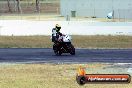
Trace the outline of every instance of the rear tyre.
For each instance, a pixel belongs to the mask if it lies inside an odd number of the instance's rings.
[[[69,53],[72,55],[75,55],[75,51],[73,51]]]
[[[73,45],[71,43],[70,48],[70,53],[71,55],[75,55],[75,49]]]

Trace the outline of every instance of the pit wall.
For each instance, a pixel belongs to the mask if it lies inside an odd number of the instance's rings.
[[[65,34],[76,35],[132,35],[132,22],[96,22],[80,21],[37,21],[21,20],[0,20],[0,35],[15,36],[20,36],[43,35],[51,35],[52,28],[55,27],[55,24],[60,24],[62,28],[61,31],[61,32]]]

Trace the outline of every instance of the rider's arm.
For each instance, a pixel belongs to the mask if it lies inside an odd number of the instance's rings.
[[[52,30],[52,42],[56,41],[57,40],[56,35],[57,37],[56,32],[55,28],[54,27]]]
[[[62,36],[64,35],[60,32],[57,33],[61,36]]]

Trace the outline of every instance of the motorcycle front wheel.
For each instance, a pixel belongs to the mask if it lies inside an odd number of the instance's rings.
[[[57,55],[58,56],[62,54],[58,49],[55,43],[53,46],[53,48],[55,55]]]
[[[60,55],[62,54],[60,51],[56,50],[54,50],[55,55],[59,56]]]

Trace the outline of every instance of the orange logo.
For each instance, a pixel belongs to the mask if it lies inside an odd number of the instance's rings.
[[[85,68],[79,67],[77,77],[76,75],[76,80],[79,85],[82,85],[86,83],[123,83],[121,82],[126,83],[130,83],[131,79],[131,76],[128,74],[86,74],[85,70],[83,69]]]

